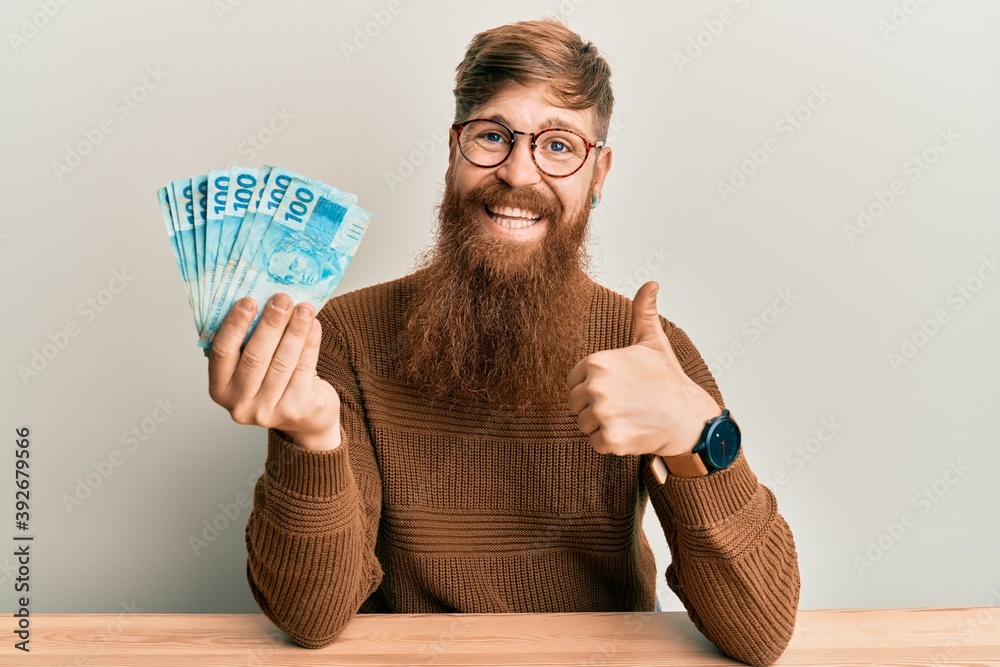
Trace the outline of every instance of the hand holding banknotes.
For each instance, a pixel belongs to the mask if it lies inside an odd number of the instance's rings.
[[[169,182],[157,192],[161,212],[199,334],[198,343],[209,357],[209,394],[214,401],[227,409],[237,423],[277,429],[306,450],[330,450],[340,446],[339,395],[316,371],[322,330],[315,313],[331,296],[358,249],[372,215],[356,205],[357,196],[287,170],[266,165],[259,169],[236,167]]]
[[[358,249],[372,215],[356,205],[356,196],[288,170],[266,165],[260,169],[237,167],[169,182],[157,192],[161,212],[199,334],[198,344],[208,353],[222,319],[240,297],[251,296],[261,309],[271,296],[283,291],[299,302],[307,302],[318,309],[331,296]],[[249,325],[248,334],[253,332],[256,320]]]
[[[227,410],[237,423],[278,429],[294,442],[307,449],[319,451],[334,449],[340,445],[340,401],[336,390],[316,372],[322,330],[314,309],[310,303],[299,303],[296,307],[287,293],[278,293],[267,302],[256,328],[241,352],[241,345],[259,309],[252,297],[245,297],[236,302],[219,327],[209,357],[209,392],[212,399]]]

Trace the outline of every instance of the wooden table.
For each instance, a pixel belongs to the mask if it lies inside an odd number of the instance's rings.
[[[334,644],[315,651],[294,646],[261,614],[31,614],[30,654],[15,649],[11,629],[3,629],[0,665],[128,666],[165,665],[229,667],[263,665],[627,665],[672,665],[688,667],[741,664],[727,658],[698,633],[684,612],[636,613],[357,615]],[[800,611],[794,636],[778,665],[829,665],[958,666],[1000,665],[1000,607]],[[5,614],[7,628],[12,628],[12,616]]]

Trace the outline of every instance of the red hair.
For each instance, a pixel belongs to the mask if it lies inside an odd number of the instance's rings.
[[[511,82],[527,85],[545,81],[550,87],[559,106],[576,110],[595,108],[597,140],[606,139],[614,102],[610,79],[610,68],[593,43],[583,41],[579,35],[553,18],[508,24],[479,33],[470,42],[463,60],[456,68],[456,85],[454,91],[456,104],[455,123],[467,120],[473,109],[485,103],[501,88]]]

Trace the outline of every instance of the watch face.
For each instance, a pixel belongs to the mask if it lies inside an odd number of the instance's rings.
[[[728,467],[736,458],[739,452],[741,435],[739,428],[734,420],[726,417],[713,424],[708,435],[706,446],[707,455],[713,467],[720,469]]]

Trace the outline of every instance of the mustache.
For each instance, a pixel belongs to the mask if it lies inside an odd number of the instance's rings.
[[[551,221],[560,219],[564,210],[558,200],[546,196],[534,189],[528,187],[520,188],[512,188],[501,183],[488,183],[474,189],[467,194],[466,201],[478,205],[485,205],[492,210],[505,207],[525,209],[535,212]]]

